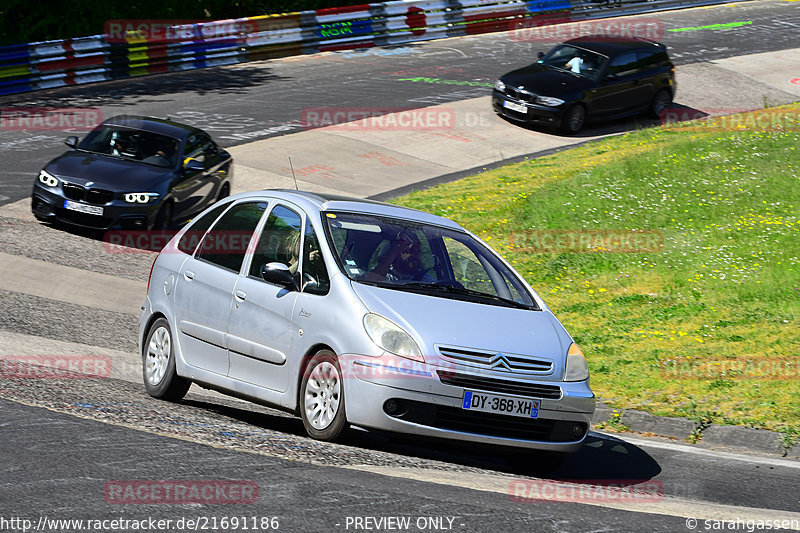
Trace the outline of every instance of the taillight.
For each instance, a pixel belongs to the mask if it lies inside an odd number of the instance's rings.
[[[158,258],[158,254],[152,263],[151,268],[148,277],[147,285],[146,294],[149,294],[149,288],[153,270],[156,262]]]

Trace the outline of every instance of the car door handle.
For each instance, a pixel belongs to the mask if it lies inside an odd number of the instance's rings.
[[[195,275],[195,273],[191,271],[185,271],[184,274],[184,278],[188,281],[190,281],[194,279]]]
[[[246,298],[246,294],[244,291],[240,290],[236,290],[234,294],[236,299],[240,301],[244,301]]]

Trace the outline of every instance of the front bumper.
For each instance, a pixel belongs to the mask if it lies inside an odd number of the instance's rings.
[[[492,96],[492,105],[495,112],[500,115],[516,121],[537,125],[557,128],[561,126],[566,107],[566,103],[556,107],[545,106],[531,103],[512,98],[495,89]],[[507,101],[512,104],[525,107],[526,111],[522,112],[510,109],[503,105]]]
[[[160,201],[148,204],[131,204],[115,198],[106,204],[94,204],[79,200],[75,203],[94,208],[102,208],[102,215],[76,211],[65,208],[65,202],[69,199],[61,193],[60,189],[45,187],[36,182],[33,189],[31,200],[31,210],[36,217],[43,220],[60,222],[75,226],[100,230],[115,229],[148,229],[154,222],[160,206]]]
[[[586,437],[597,400],[586,382],[573,383],[541,381],[525,381],[529,385],[560,389],[560,398],[542,398],[538,419],[479,412],[461,409],[465,388],[442,383],[442,369],[435,366],[385,355],[381,357],[340,356],[339,360],[344,376],[347,419],[350,423],[360,427],[446,439],[568,453],[576,451]],[[503,392],[496,385],[492,388],[484,389],[479,386],[469,386],[469,390],[481,390],[494,394],[507,394],[520,397],[519,393]],[[477,378],[497,379],[494,372],[491,377],[460,369],[460,374]],[[580,426],[580,433],[577,437],[574,432]]]

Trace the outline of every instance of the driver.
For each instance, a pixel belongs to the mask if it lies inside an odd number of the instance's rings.
[[[375,281],[384,279],[388,281],[417,281],[432,282],[433,278],[423,269],[421,261],[421,243],[413,232],[400,231],[392,242],[390,250],[379,258],[377,266],[368,274],[367,279]]]
[[[584,59],[578,55],[569,60],[565,65],[565,68],[570,69],[572,72],[580,74],[584,63]]]

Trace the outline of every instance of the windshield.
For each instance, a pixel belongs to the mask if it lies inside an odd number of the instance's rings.
[[[601,54],[581,48],[569,45],[559,45],[550,51],[539,63],[561,70],[567,71],[590,79],[597,80],[602,70],[609,58]]]
[[[363,214],[341,213],[324,213],[333,253],[343,272],[352,280],[398,290],[418,292],[439,297],[472,301],[494,305],[538,309],[537,305],[518,276],[499,259],[492,251],[468,234],[436,226],[397,219]]]
[[[163,167],[174,167],[177,161],[179,141],[174,138],[150,132],[109,125],[92,130],[77,148],[82,150]]]

